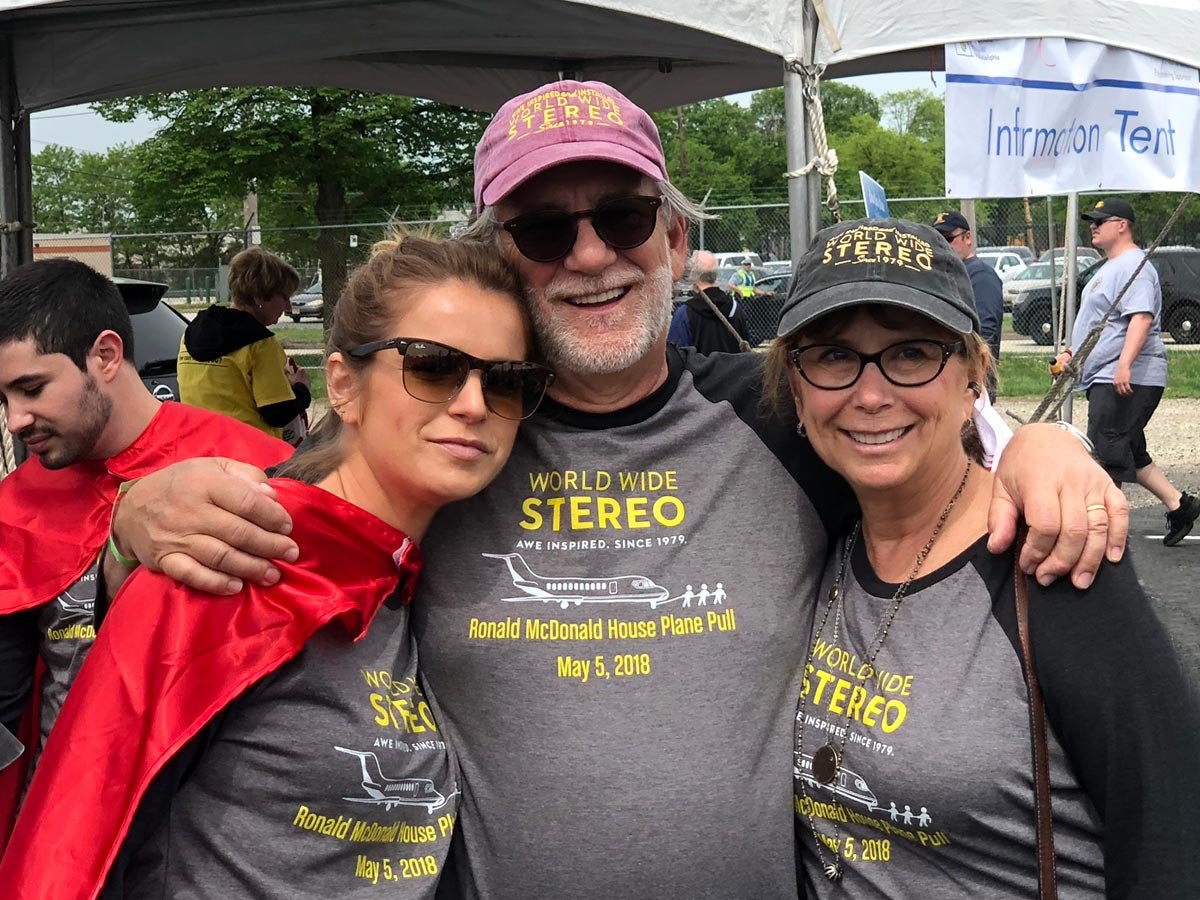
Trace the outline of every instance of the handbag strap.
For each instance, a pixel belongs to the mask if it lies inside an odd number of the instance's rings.
[[[1040,900],[1056,900],[1057,893],[1050,793],[1048,743],[1044,704],[1032,657],[1029,626],[1029,588],[1026,574],[1014,562],[1017,625],[1026,678],[1029,700],[1029,713],[1036,809],[1036,837],[1037,841],[1039,896]]]

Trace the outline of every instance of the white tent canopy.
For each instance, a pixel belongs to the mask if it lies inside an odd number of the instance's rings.
[[[495,109],[507,98],[563,75],[607,81],[649,109],[784,83],[787,95],[789,167],[798,169],[811,155],[802,136],[802,100],[798,77],[783,64],[788,59],[827,65],[826,77],[884,71],[942,68],[945,43],[1012,37],[1059,37],[1093,41],[1155,54],[1190,66],[1200,66],[1200,4],[1193,0],[1015,0],[993,4],[913,0],[732,0],[704,5],[671,0],[226,0],[0,0],[0,29],[4,34],[12,66],[0,68],[0,224],[29,221],[28,112],[106,98],[199,87],[269,85],[340,87],[415,96],[482,109]],[[815,215],[815,176],[806,185],[792,182],[793,246],[804,246]],[[0,272],[32,252],[28,229],[3,233]],[[819,15],[815,46],[805,39],[806,6]]]
[[[567,73],[608,82],[651,109],[781,83],[782,71],[773,36],[784,30],[790,3],[731,1],[703,14],[703,22],[692,28],[687,5],[671,0],[585,4],[568,0],[479,0],[387,2],[380,0],[205,0],[16,0],[0,13],[0,27],[9,32],[19,109],[36,110],[106,98],[199,87],[269,85],[338,87],[416,96],[486,110],[494,109],[512,96]],[[742,23],[758,20],[750,31]]]
[[[830,32],[823,27],[818,36],[816,60],[827,65],[835,76],[894,71],[942,70],[944,46],[949,43],[1010,38],[1060,38],[1096,42],[1161,57],[1200,68],[1200,4],[1194,0],[1065,0],[1054,5],[1040,0],[1005,0],[1001,2],[939,3],[928,0],[893,0],[885,5],[876,0],[823,0],[827,15],[823,17],[840,43],[838,50],[831,46]]]
[[[668,0],[341,0],[9,0],[0,7],[0,28],[8,34],[17,109],[30,111],[106,98],[188,88],[272,84],[330,86],[412,95],[486,110],[563,72],[607,81],[651,109],[782,83],[781,59],[803,56],[802,0],[733,0],[705,5]],[[829,67],[828,76],[942,68],[942,47],[948,42],[1017,37],[1064,37],[1124,47],[1200,66],[1200,5],[1193,0],[1067,0],[1054,6],[1041,0],[948,5],[927,0],[823,0],[815,59]]]

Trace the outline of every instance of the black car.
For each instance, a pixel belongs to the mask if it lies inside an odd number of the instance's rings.
[[[113,279],[121,293],[131,316],[134,337],[135,365],[144,383],[157,400],[172,401],[180,399],[177,375],[177,361],[181,338],[189,322],[163,300],[168,285],[117,277]]]
[[[1160,247],[1149,260],[1158,272],[1162,295],[1162,329],[1180,344],[1200,343],[1200,247]],[[1038,345],[1048,346],[1053,342],[1054,326],[1057,308],[1052,309],[1048,287],[1029,291],[1014,302],[1012,312],[1013,328],[1017,333],[1031,337]],[[1081,298],[1084,287],[1102,266],[1094,266],[1078,276],[1077,295]]]

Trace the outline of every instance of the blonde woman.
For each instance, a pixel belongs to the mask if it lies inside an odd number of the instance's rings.
[[[16,898],[177,897],[231,898],[432,898],[448,852],[460,791],[454,756],[437,725],[409,630],[409,607],[421,562],[420,541],[439,507],[481,491],[506,463],[520,420],[534,413],[550,380],[549,370],[528,360],[533,341],[514,272],[490,245],[410,239],[382,246],[349,280],[330,328],[327,379],[332,410],[306,447],[278,471],[272,488],[290,514],[301,553],[272,588],[246,587],[243,602],[227,604],[148,572],[135,573],[117,598],[54,735],[0,869],[7,896]],[[64,846],[71,847],[71,866],[51,864]]]
[[[254,246],[236,255],[230,263],[228,280],[231,298],[230,307],[214,305],[197,314],[182,337],[178,362],[178,376],[182,401],[231,416],[280,439],[285,429],[306,411],[311,403],[310,383],[306,371],[290,364],[283,347],[270,328],[278,322],[300,282],[296,270],[280,257]]]

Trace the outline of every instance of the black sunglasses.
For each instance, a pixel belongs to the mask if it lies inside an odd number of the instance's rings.
[[[1111,217],[1107,217],[1096,219],[1089,219],[1091,225],[1098,228],[1099,227],[1115,218],[1110,216]]]
[[[415,399],[431,403],[444,403],[454,398],[466,383],[472,370],[481,371],[483,398],[488,409],[502,418],[516,420],[528,418],[536,411],[554,377],[547,367],[527,361],[483,360],[452,347],[432,341],[399,337],[359,345],[346,351],[350,357],[364,358],[378,351],[395,348],[403,359],[402,380],[406,392]]]
[[[874,363],[887,381],[899,387],[918,387],[933,381],[940,375],[951,355],[965,351],[965,342],[959,341],[948,343],[926,339],[918,339],[894,343],[873,354],[864,354],[843,345],[831,343],[814,344],[798,347],[789,351],[788,358],[803,378],[816,388],[824,390],[839,390],[848,388],[858,382],[868,363]]]
[[[547,263],[554,262],[568,255],[576,242],[579,219],[590,218],[596,234],[609,246],[621,250],[632,249],[645,243],[654,232],[657,222],[657,211],[663,204],[662,197],[644,196],[630,196],[604,201],[592,209],[575,212],[558,209],[539,209],[517,216],[502,223],[503,228],[510,233],[518,250],[531,261]]]

